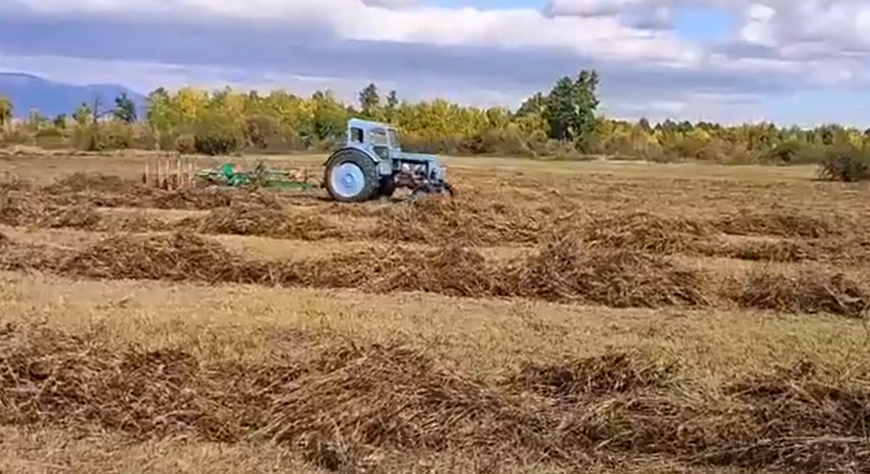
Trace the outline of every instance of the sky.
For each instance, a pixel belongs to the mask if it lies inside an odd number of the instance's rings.
[[[611,117],[715,121],[727,123],[770,121],[786,126],[834,122],[870,128],[870,0],[236,0],[1,0],[0,5],[0,70],[25,72],[68,83],[117,83],[145,93],[159,86],[237,87],[264,90],[280,88],[304,95],[328,87],[344,100],[355,101],[357,92],[372,81],[385,93],[394,88],[402,99],[419,100],[441,97],[471,105],[516,107],[533,92],[548,90],[558,77],[594,68],[600,75],[601,112]]]

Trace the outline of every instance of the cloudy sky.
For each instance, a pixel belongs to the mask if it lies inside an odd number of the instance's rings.
[[[70,83],[115,82],[145,92],[159,85],[240,86],[262,89],[281,88],[304,94],[327,86],[349,101],[370,80],[411,100],[440,96],[476,105],[516,105],[531,92],[549,88],[556,77],[593,67],[601,74],[603,111],[611,116],[742,121],[773,120],[782,124],[836,122],[870,127],[870,0],[499,0],[0,0],[0,70],[27,72]]]

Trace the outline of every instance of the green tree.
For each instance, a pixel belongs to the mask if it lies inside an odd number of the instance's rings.
[[[331,91],[322,92],[318,91],[312,95],[314,132],[317,139],[324,140],[331,140],[336,139],[342,136],[346,126],[346,122],[349,116],[346,110],[335,98]]]
[[[515,114],[516,117],[523,117],[534,114],[543,114],[546,107],[547,98],[542,93],[538,92],[524,101]]]
[[[578,140],[583,144],[588,144],[593,138],[596,120],[596,112],[600,102],[597,96],[597,88],[599,84],[599,79],[598,74],[594,71],[583,70],[578,75],[574,83],[573,95],[575,111],[573,115],[572,128]]]
[[[146,99],[145,115],[147,123],[156,136],[158,149],[163,149],[166,144],[165,142],[172,130],[178,123],[178,115],[176,109],[173,108],[173,102],[166,88],[160,87],[149,93]]]
[[[378,89],[376,85],[371,83],[363,89],[359,94],[359,101],[362,115],[367,118],[372,119],[376,119],[380,106],[380,97]]]
[[[385,118],[388,122],[392,123],[395,121],[398,108],[400,104],[396,90],[391,90],[387,97],[385,111]]]
[[[549,126],[549,134],[550,138],[560,140],[573,141],[576,137],[576,131],[574,127],[579,121],[578,117],[579,113],[575,98],[575,92],[574,84],[570,77],[565,76],[559,79],[553,87],[546,98],[545,105],[544,116]]]
[[[81,127],[85,127],[94,120],[94,113],[91,106],[88,104],[83,102],[76,108],[72,115],[75,122]]]
[[[112,114],[116,119],[129,124],[136,122],[137,118],[136,107],[134,101],[125,93],[123,93],[115,98],[115,107],[112,112]]]

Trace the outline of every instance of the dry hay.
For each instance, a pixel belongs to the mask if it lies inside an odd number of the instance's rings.
[[[799,240],[752,240],[740,242],[729,242],[716,245],[702,246],[701,252],[710,255],[753,261],[782,262],[818,261],[827,256],[836,257],[836,254],[827,254],[810,243]],[[831,247],[831,251],[837,250]]]
[[[231,206],[235,203],[242,204],[247,203],[280,210],[282,206],[274,194],[257,190],[216,188],[184,188],[179,190],[169,191],[162,191],[158,190],[138,200],[133,207],[149,207],[161,209],[196,210],[209,210]]]
[[[845,222],[845,218],[832,215],[814,215],[794,209],[781,209],[766,211],[762,211],[751,209],[745,209],[712,220],[711,225],[724,233],[734,235],[769,235],[785,237],[823,238],[843,235],[847,231]]]
[[[101,222],[102,217],[93,206],[87,205],[77,205],[70,207],[52,208],[48,209],[40,216],[36,220],[35,225],[39,227],[56,228],[70,228],[86,230],[95,230]]]
[[[204,415],[196,406],[189,390],[195,365],[189,358],[170,353],[156,353],[119,360],[112,354],[93,349],[83,351],[84,341],[72,337],[37,338],[33,341],[20,338],[5,337],[0,340],[0,364],[4,369],[0,378],[0,419],[5,424],[56,424],[79,428],[95,424],[103,428],[132,432],[144,437],[177,432],[181,425],[191,425]]]
[[[11,271],[33,270],[52,271],[54,270],[58,261],[68,254],[68,250],[55,246],[17,242],[7,236],[0,243],[0,270]]]
[[[302,451],[310,461],[328,469],[349,472],[388,457],[414,459],[431,453],[489,459],[495,469],[505,462],[541,466],[542,462],[579,469],[583,463],[655,457],[686,463],[786,469],[799,472],[870,472],[870,444],[865,431],[870,419],[870,391],[865,380],[855,380],[851,386],[832,386],[808,370],[749,376],[711,392],[701,392],[679,376],[672,363],[663,364],[635,353],[615,353],[550,365],[528,364],[496,386],[468,378],[419,351],[398,344],[357,347],[352,344],[333,345],[270,365],[231,363],[206,365],[182,350],[164,349],[146,351],[133,347],[111,351],[97,328],[85,335],[72,335],[37,327],[25,330],[0,326],[0,424],[61,426],[71,430],[95,429],[128,434],[140,439],[184,436],[224,442],[256,442],[266,438]]]
[[[96,230],[103,232],[144,233],[149,232],[165,232],[167,231],[188,229],[189,227],[184,225],[185,220],[178,221],[166,220],[140,212],[135,214],[129,214],[125,213],[122,215],[111,213],[101,213],[99,222],[96,226]]]
[[[139,439],[192,435],[215,441],[237,441],[256,419],[244,417],[253,409],[263,412],[267,399],[260,392],[270,383],[287,377],[281,367],[246,367],[246,371],[240,372],[231,367],[204,367],[192,356],[182,351],[170,349],[144,351],[133,347],[119,353],[107,350],[93,334],[75,335],[44,329],[30,329],[26,332],[8,325],[0,330],[0,423],[6,424],[62,426],[72,430],[95,429],[122,432]],[[267,383],[262,382],[263,373],[271,376]]]
[[[12,226],[30,226],[54,228],[61,228],[66,227],[84,229],[93,229],[100,221],[100,217],[92,206],[85,204],[81,204],[68,207],[58,207],[30,193],[2,192],[0,196],[0,224]]]
[[[581,301],[617,307],[707,304],[706,279],[699,273],[677,267],[668,261],[648,255],[628,251],[580,253],[573,243],[563,242],[544,247],[539,253],[506,265],[490,264],[479,252],[454,245],[423,251],[397,247],[359,247],[353,252],[342,252],[327,258],[314,258],[297,261],[257,261],[230,252],[218,243],[182,231],[168,235],[148,236],[113,235],[79,251],[67,251],[51,260],[33,259],[30,253],[10,253],[5,264],[10,267],[38,268],[73,276],[115,279],[161,279],[175,281],[229,282],[331,288],[357,288],[368,292],[423,291],[466,297],[505,296],[560,301]]]
[[[327,370],[310,373],[288,383],[275,398],[269,411],[269,422],[260,433],[280,443],[301,444],[311,452],[310,457],[322,466],[336,470],[356,467],[358,460],[380,451],[418,455],[431,451],[456,453],[499,454],[508,458],[517,458],[532,452],[539,457],[560,457],[558,434],[550,419],[490,388],[437,365],[433,360],[418,352],[398,347],[371,346],[366,348],[347,348],[318,363]]]
[[[867,289],[842,273],[832,273],[822,268],[807,267],[795,274],[782,272],[765,268],[753,270],[736,290],[732,298],[744,307],[800,313],[811,313],[824,312],[857,318],[864,317],[870,305],[870,294]]]
[[[58,205],[68,205],[86,203],[99,207],[137,207],[186,210],[209,210],[228,206],[234,203],[251,203],[277,209],[282,207],[274,193],[254,189],[240,188],[200,187],[184,188],[170,191],[145,186],[137,182],[123,179],[119,177],[97,174],[75,173],[39,190],[38,195],[44,195],[42,199]]]
[[[711,304],[711,283],[706,274],[698,270],[682,267],[664,257],[626,250],[581,250],[576,241],[563,239],[543,246],[538,252],[506,263],[489,262],[476,251],[455,245],[423,251],[399,247],[359,246],[352,252],[341,252],[330,257],[283,261],[250,259],[231,252],[217,242],[183,232],[168,235],[148,236],[113,235],[83,249],[76,250],[7,243],[0,263],[4,269],[30,268],[51,271],[65,275],[94,278],[218,282],[329,288],[356,288],[369,292],[423,291],[461,297],[519,297],[558,302],[579,302],[617,307],[705,306]],[[819,270],[806,270],[796,277],[768,272],[755,272],[736,282],[734,288],[725,287],[719,293],[746,307],[802,313],[823,311],[854,317],[862,317],[870,304],[870,296],[866,289],[840,274],[831,275]]]
[[[686,305],[695,306],[708,304],[708,281],[705,275],[695,270],[681,267],[661,257],[630,250],[598,250],[582,251],[576,241],[567,238],[545,244],[539,252],[504,268],[500,291],[505,295],[520,296],[556,301],[585,301],[615,307],[655,307],[667,305]]]
[[[399,204],[380,217],[371,237],[395,241],[424,243],[434,245],[443,245],[447,243],[459,243],[470,246],[493,245],[508,243],[533,243],[538,241],[549,227],[545,222],[554,221],[553,217],[548,217],[525,212],[516,207],[499,203],[492,203],[486,206],[476,206],[468,202],[455,199],[447,200],[431,197],[426,197]]]
[[[174,281],[195,281],[273,284],[277,282],[266,266],[231,253],[218,243],[189,234],[178,233],[140,238],[123,235],[110,236],[59,261],[54,269],[62,274],[95,278],[118,279],[160,279]]]
[[[0,193],[11,191],[30,191],[33,187],[33,183],[17,175],[6,172],[5,171],[1,177],[0,175]]]
[[[725,391],[743,404],[743,418],[746,443],[742,446],[723,446],[706,454],[706,460],[720,463],[762,465],[778,468],[797,467],[810,472],[848,472],[850,466],[853,472],[870,472],[870,438],[867,430],[870,425],[870,380],[855,380],[851,386],[834,386],[818,380],[819,367],[807,362],[801,362],[792,367],[769,374],[750,376],[727,387]]]
[[[35,221],[33,220],[44,212],[44,205],[39,201],[34,199],[29,195],[25,193],[2,191],[0,194],[0,224],[11,226],[20,226]]]
[[[707,254],[712,255],[753,261],[776,262],[827,262],[843,264],[857,264],[867,262],[870,258],[870,245],[867,241],[855,239],[796,239],[794,240],[754,240],[739,242],[730,242],[716,246],[710,245],[707,249]]]
[[[672,384],[677,368],[673,363],[661,364],[638,352],[612,352],[600,356],[571,360],[560,363],[541,364],[534,362],[524,363],[518,372],[507,379],[506,384],[513,391],[534,393],[564,403],[577,403],[608,395],[631,393],[657,388],[666,388]]]
[[[316,240],[329,238],[348,237],[347,233],[342,231],[329,223],[321,216],[311,213],[289,212],[260,205],[242,204],[234,204],[230,206],[213,210],[197,224],[196,230],[201,233],[210,234],[226,234],[258,236],[287,239]]]
[[[44,187],[42,191],[52,194],[62,194],[77,193],[98,192],[119,194],[129,192],[140,186],[137,182],[110,175],[77,172],[62,178],[49,185]]]
[[[642,251],[665,254],[679,253],[694,250],[699,240],[712,234],[713,230],[700,221],[686,218],[663,216],[641,211],[624,214],[607,215],[596,217],[584,226],[581,237],[585,244],[591,247],[601,247]]]
[[[336,254],[328,259],[312,259],[293,266],[292,272],[298,277],[293,283],[307,286],[341,288],[352,287],[374,292],[385,293],[400,291],[425,291],[454,296],[481,297],[492,294],[494,270],[478,252],[455,245],[424,251],[416,251],[399,247],[380,248],[376,247],[362,247],[353,252]]]

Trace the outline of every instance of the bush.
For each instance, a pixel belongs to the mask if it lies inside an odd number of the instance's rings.
[[[857,148],[853,146],[846,146],[844,147],[831,147],[823,152],[818,172],[820,178],[829,181],[854,182],[870,180],[870,151]]]
[[[205,117],[196,124],[194,136],[194,148],[197,154],[214,156],[221,155],[230,155],[238,151],[242,145],[244,141],[240,128],[229,119],[221,117],[216,114],[212,114],[208,117]]]
[[[43,128],[36,132],[34,139],[36,146],[48,150],[68,148],[66,137],[62,130],[54,126],[48,126],[50,127]]]
[[[182,134],[174,138],[174,142],[172,146],[176,151],[182,154],[196,154],[195,139],[193,135],[189,134]]]
[[[796,140],[788,140],[778,144],[769,150],[760,157],[761,162],[765,164],[786,165],[791,165],[815,163],[819,163],[822,159],[818,149],[811,146],[807,143]]]
[[[86,126],[77,126],[73,131],[71,135],[71,143],[74,148],[86,151],[102,151],[124,149],[130,148],[132,133],[129,129],[123,126],[113,127],[99,126],[96,129],[90,124]]]

